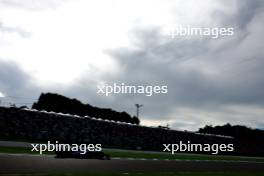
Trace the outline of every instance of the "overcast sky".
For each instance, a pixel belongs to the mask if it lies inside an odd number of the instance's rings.
[[[135,103],[144,104],[140,116],[143,125],[164,125],[169,124],[173,129],[190,130],[195,130],[207,124],[220,125],[229,122],[233,124],[240,124],[258,128],[264,128],[264,57],[263,33],[264,23],[264,1],[260,0],[135,0],[99,0],[93,1],[77,0],[0,0],[0,101],[5,102],[13,102],[18,104],[31,103],[37,98],[41,92],[54,92],[78,99],[95,106],[112,108],[121,111],[125,111],[135,116]],[[107,97],[97,94],[97,84],[106,83],[110,84],[115,82],[136,85],[168,85],[168,94],[149,97],[142,95],[114,95]],[[173,39],[167,34],[167,30],[179,25],[195,27],[234,27],[234,35],[213,39],[209,37],[189,37],[179,36]]]

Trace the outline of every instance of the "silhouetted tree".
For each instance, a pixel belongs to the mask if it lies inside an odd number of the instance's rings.
[[[249,128],[245,126],[237,125],[235,125],[233,126],[228,123],[222,126],[214,126],[216,127],[206,125],[204,128],[200,128],[199,131],[201,133],[205,133],[222,135],[231,136],[240,138],[257,138],[262,137],[264,140],[264,131],[262,130]]]
[[[71,99],[61,95],[52,93],[45,93],[47,94],[42,93],[39,98],[38,101],[33,104],[32,108],[39,110],[43,110],[50,111],[65,113],[74,114],[82,116],[84,116],[89,115],[87,116],[98,118],[111,120],[125,122],[135,124],[139,124],[140,122],[138,118],[134,117],[132,118],[128,113],[124,112],[118,112],[111,109],[102,108],[94,107],[88,104],[84,104],[78,100],[76,99]]]

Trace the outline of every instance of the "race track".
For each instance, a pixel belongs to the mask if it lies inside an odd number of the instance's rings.
[[[99,160],[77,159],[57,159],[53,157],[42,156],[22,155],[0,154],[0,161],[1,165],[0,169],[0,173],[34,173],[57,172],[95,172],[99,171],[106,172],[112,171],[110,172],[143,172],[147,171],[156,172],[160,172],[195,171],[227,171],[234,172],[232,171],[247,172],[264,172],[264,163],[248,162],[237,162],[215,161],[180,161],[148,160],[119,159],[107,160]]]

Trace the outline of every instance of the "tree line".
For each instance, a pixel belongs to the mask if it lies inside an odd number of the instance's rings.
[[[264,139],[264,131],[259,129],[253,129],[245,126],[237,125],[232,125],[228,123],[227,124],[220,126],[215,126],[207,125],[203,128],[200,128],[199,131],[200,133],[204,133],[221,135],[232,136],[237,138],[241,138],[255,140],[253,139],[257,140]]]
[[[82,116],[87,116],[104,119],[105,120],[110,120],[124,122],[134,124],[139,124],[140,120],[136,117],[135,116],[131,117],[127,112],[118,112],[109,108],[101,108],[93,106],[89,104],[85,104],[80,101],[76,99],[71,99],[62,95],[57,94],[53,93],[42,93],[39,98],[37,102],[33,103],[32,107],[33,109],[50,111],[63,113],[67,113]]]

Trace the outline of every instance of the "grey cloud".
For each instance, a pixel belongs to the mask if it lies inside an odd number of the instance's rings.
[[[2,99],[2,103],[4,102],[5,104],[10,103],[14,103],[18,105],[31,105],[31,104],[33,100],[31,99],[36,99],[37,97],[40,93],[39,89],[36,85],[32,83],[32,79],[31,76],[24,72],[17,64],[13,62],[0,60],[0,91],[6,95],[8,97],[6,97]]]
[[[262,30],[264,26],[263,22],[264,14],[259,10],[263,8],[263,1],[255,1],[245,0],[243,1],[237,1],[237,9],[236,13],[231,15],[224,11],[217,12],[211,15],[216,15],[216,20],[223,26],[233,25],[239,27],[234,36],[227,38],[222,38],[215,40],[204,38],[192,39],[176,38],[173,40],[161,35],[158,28],[150,28],[143,30],[134,30],[135,37],[133,40],[138,49],[124,48],[108,51],[108,54],[119,64],[120,68],[117,75],[109,73],[99,78],[97,78],[109,84],[115,82],[120,83],[124,82],[130,85],[168,85],[169,94],[163,95],[157,95],[150,97],[139,95],[115,95],[107,97],[101,96],[97,94],[97,83],[94,79],[93,73],[88,72],[74,82],[74,85],[64,87],[57,85],[47,88],[42,88],[41,90],[61,93],[70,97],[74,97],[82,100],[83,102],[102,107],[110,107],[122,111],[128,111],[131,115],[135,114],[135,103],[144,104],[141,114],[141,118],[147,120],[154,120],[167,123],[168,121],[173,128],[197,129],[208,123],[213,124],[220,124],[228,122],[235,123],[242,123],[256,127],[263,128],[263,122],[261,125],[261,115],[264,104],[264,95],[263,90],[264,84],[263,35]],[[32,97],[29,93],[33,90],[33,94],[40,94],[40,88],[30,83],[30,76],[26,75],[19,67],[11,64],[0,62],[0,90]],[[255,109],[260,111],[258,115],[254,113]],[[223,1],[223,5],[228,5],[228,1]]]
[[[4,23],[0,21],[0,31],[8,33],[15,33],[24,38],[29,38],[31,35],[31,33],[22,29],[18,27],[12,27],[4,25]]]
[[[263,11],[264,2],[261,0],[257,0],[253,1],[247,0],[241,1],[237,0],[238,10],[238,11],[235,16],[234,14],[233,21],[233,23],[237,23],[240,28],[242,28],[246,26],[254,17],[262,8]]]
[[[42,10],[46,9],[55,8],[59,6],[62,2],[67,1],[65,0],[22,0],[24,1],[18,0],[0,0],[0,5],[3,5],[8,7],[21,8],[29,10]]]
[[[233,26],[239,29],[244,29],[248,24],[254,18],[256,14],[262,11],[263,11],[264,2],[261,0],[253,0],[255,1],[249,0],[224,0],[226,1],[222,1],[223,8],[226,7],[230,7],[234,2],[235,6],[235,9],[231,9],[234,11],[228,11],[218,10],[213,12],[212,14],[213,18],[217,20],[221,25],[229,26]]]
[[[175,109],[184,108],[190,108],[203,110],[204,114],[209,111],[220,111],[222,107],[235,105],[250,109],[253,106],[264,106],[264,94],[262,90],[264,86],[264,80],[262,75],[264,75],[263,49],[261,40],[264,36],[259,28],[263,28],[264,25],[262,21],[263,14],[258,9],[264,8],[262,1],[253,2],[251,1],[238,1],[238,12],[231,19],[225,16],[218,20],[223,24],[237,24],[241,29],[241,31],[236,31],[236,35],[227,39],[211,40],[206,38],[189,40],[180,39],[172,40],[164,40],[163,36],[159,35],[159,29],[147,29],[144,31],[137,31],[135,42],[138,49],[121,49],[110,52],[111,56],[115,58],[119,63],[122,71],[115,77],[106,76],[105,80],[111,82],[123,82],[137,85],[142,84],[146,85],[167,84],[169,88],[168,95],[147,98],[143,96],[115,96],[115,102],[123,102],[125,108],[133,112],[131,101],[145,104],[143,111],[144,118],[152,120],[162,120],[160,121],[174,120],[171,116]],[[241,119],[235,120],[231,118],[232,115],[227,112],[223,111],[220,116],[216,116],[215,123],[226,122],[238,122],[244,119],[250,122],[256,126],[261,120],[259,116],[249,115],[252,117],[246,118],[241,115]],[[177,127],[177,113],[174,113],[175,123],[173,126]]]

